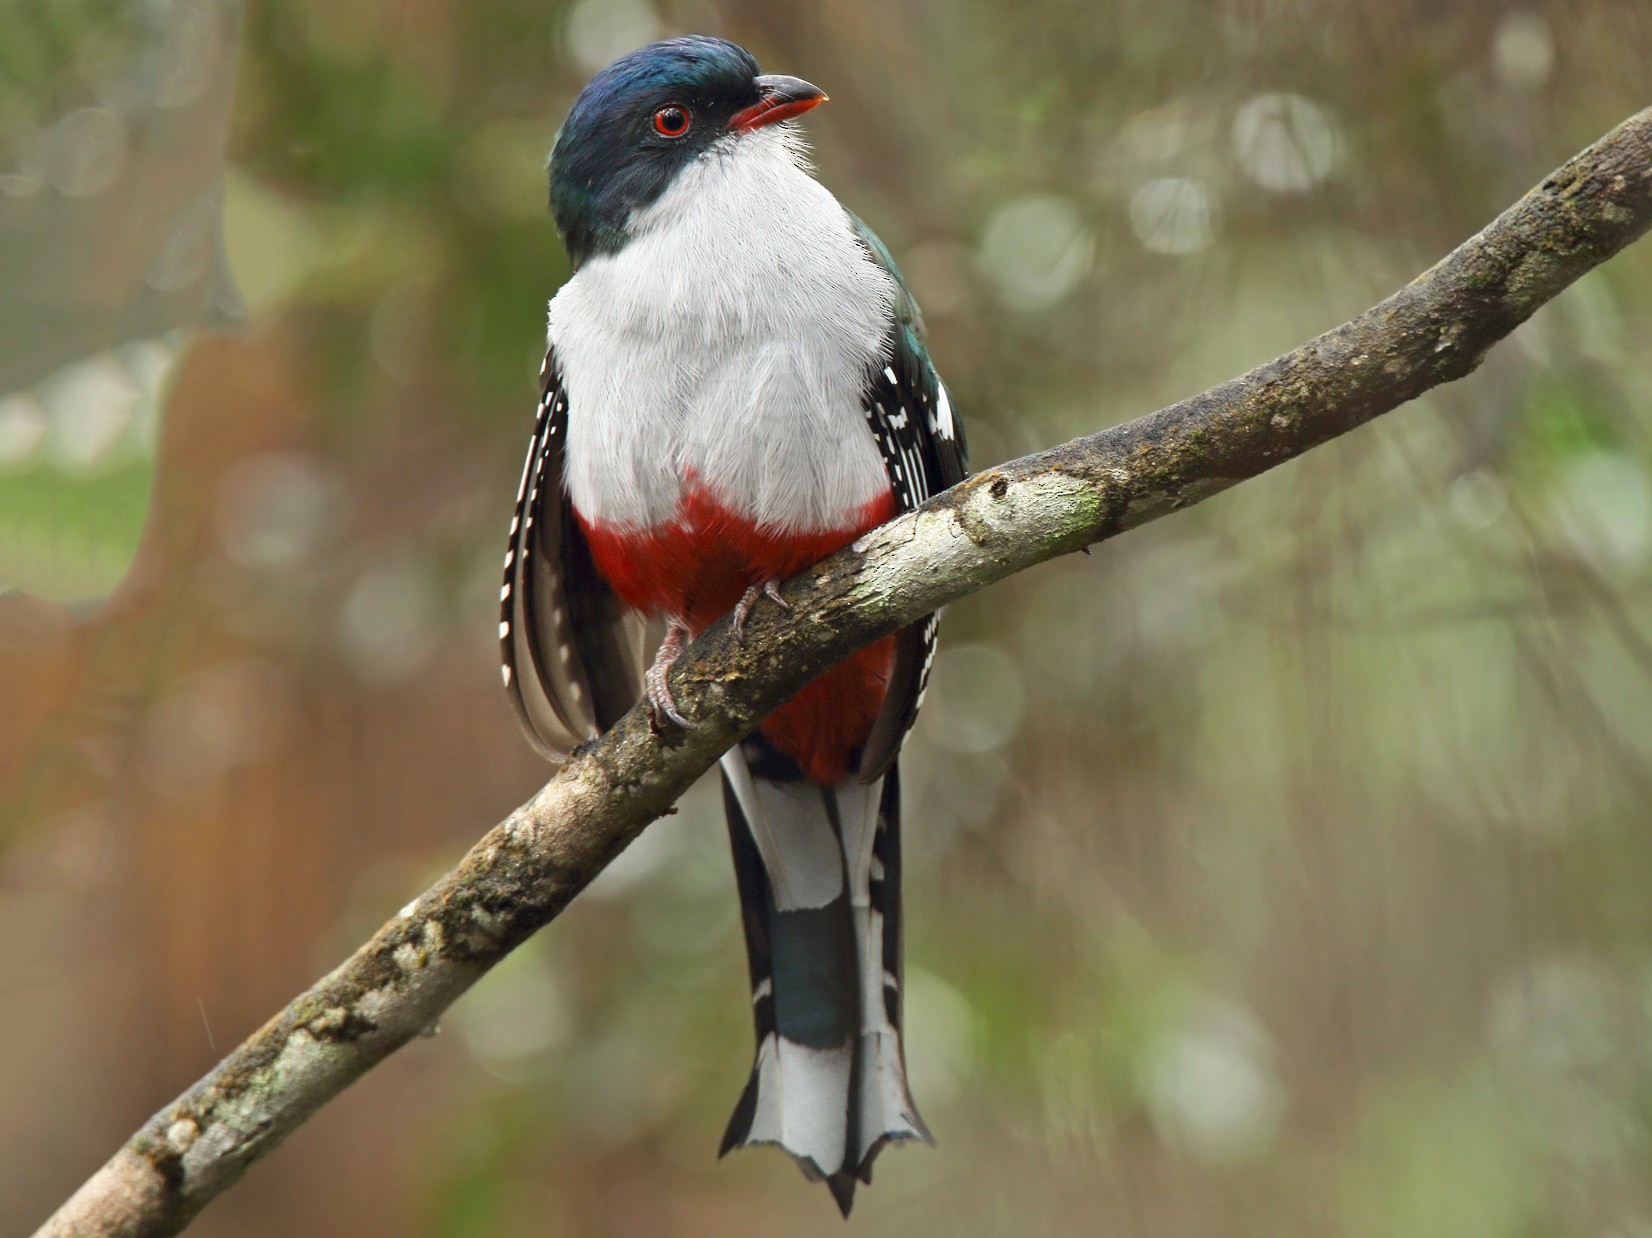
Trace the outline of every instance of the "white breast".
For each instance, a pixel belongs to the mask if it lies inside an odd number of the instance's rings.
[[[686,480],[693,477],[724,505],[773,530],[821,530],[847,527],[853,513],[888,490],[887,475],[860,406],[866,372],[886,351],[894,283],[861,247],[842,208],[804,167],[796,136],[779,126],[727,139],[685,170],[655,204],[633,217],[631,241],[617,254],[590,258],[551,301],[549,331],[570,397],[566,479],[575,505],[587,518],[642,528],[673,519]]]

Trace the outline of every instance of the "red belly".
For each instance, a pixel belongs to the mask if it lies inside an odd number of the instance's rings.
[[[696,635],[731,610],[748,587],[794,574],[895,515],[894,495],[887,494],[861,507],[850,527],[821,533],[775,532],[725,509],[700,487],[687,490],[675,522],[642,532],[618,529],[578,517],[597,567],[623,601],[642,612],[681,618]],[[854,654],[811,681],[760,726],[762,735],[795,759],[810,780],[827,785],[844,779],[854,753],[864,744],[884,699],[893,660],[893,638],[886,638]]]

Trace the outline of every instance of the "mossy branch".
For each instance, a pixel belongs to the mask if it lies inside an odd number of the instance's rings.
[[[640,708],[568,760],[550,784],[483,837],[456,868],[155,1116],[37,1232],[41,1238],[172,1235],[331,1098],[424,1029],[510,950],[551,921],[647,825],[659,817],[754,723],[820,670],[905,623],[1029,566],[1069,553],[1211,496],[1475,369],[1488,349],[1581,275],[1617,253],[1652,227],[1652,108],[1629,119],[1566,164],[1432,269],[1370,310],[1252,372],[1141,419],[985,471],[787,583],[788,612],[760,607],[741,646],[723,621],[700,638],[671,674],[676,701],[697,726],[661,738]]]

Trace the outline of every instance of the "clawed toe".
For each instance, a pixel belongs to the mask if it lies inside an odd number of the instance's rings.
[[[695,724],[679,712],[666,682],[666,672],[663,668],[657,673],[651,669],[647,676],[647,698],[653,717],[654,729],[657,733],[661,728],[661,718],[667,719],[682,729],[691,729]]]
[[[645,692],[652,716],[654,730],[657,734],[662,728],[662,717],[684,729],[692,729],[696,724],[681,714],[671,693],[668,681],[669,670],[685,646],[688,629],[674,623],[668,626],[667,632],[645,676]]]
[[[760,585],[752,585],[746,589],[733,611],[732,624],[737,641],[743,644],[745,639],[745,624],[760,597],[767,597],[784,609],[790,610],[790,604],[785,601],[779,592],[779,580],[771,578]]]

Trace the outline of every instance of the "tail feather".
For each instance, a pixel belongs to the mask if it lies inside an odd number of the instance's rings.
[[[908,1091],[901,1037],[901,939],[899,897],[899,785],[895,768],[869,786],[853,778],[829,788],[804,780],[789,761],[760,739],[748,741],[723,757],[725,804],[743,909],[757,1038],[754,1070],[725,1134],[722,1149],[772,1142],[791,1153],[810,1180],[824,1180],[846,1216],[852,1206],[855,1180],[870,1182],[873,1161],[886,1143],[917,1139],[932,1141]]]

